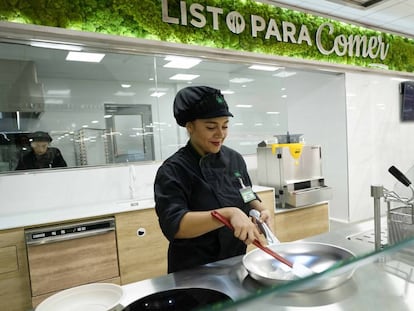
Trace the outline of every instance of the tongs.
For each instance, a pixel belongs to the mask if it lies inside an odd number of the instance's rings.
[[[291,269],[292,273],[298,276],[303,278],[312,275],[313,271],[307,267],[299,263],[293,263],[282,256],[271,249],[263,245],[259,240],[255,239],[253,242],[254,245],[274,258],[287,266]],[[211,213],[212,216],[221,222],[227,227],[233,231],[234,229],[230,222],[221,214],[214,209]]]
[[[260,219],[260,213],[259,211],[255,209],[251,209],[248,215],[254,218],[257,225],[266,238],[268,245],[277,244],[281,243],[280,242],[267,225],[267,224]]]

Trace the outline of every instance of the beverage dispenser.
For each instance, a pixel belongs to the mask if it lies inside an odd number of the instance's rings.
[[[269,144],[265,142],[260,143],[257,149],[257,156],[258,168],[257,173],[259,185],[267,186],[275,188],[276,200],[276,207],[286,208],[291,207],[298,207],[315,204],[321,202],[328,201],[332,195],[332,189],[326,185],[322,172],[322,157],[321,146],[317,145],[307,145],[302,142],[281,141],[280,135],[278,143]]]

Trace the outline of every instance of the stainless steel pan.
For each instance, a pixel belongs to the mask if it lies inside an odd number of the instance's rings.
[[[319,273],[324,271],[341,261],[356,257],[353,253],[343,248],[328,244],[313,242],[291,242],[269,245],[268,247],[293,262],[299,262],[309,268],[315,273]],[[247,253],[243,258],[243,265],[251,277],[262,284],[269,285],[282,285],[297,278],[293,275],[288,273],[280,273],[282,264],[259,249],[255,249]],[[300,287],[299,291],[317,291],[330,289],[338,286],[352,277],[354,270],[344,272],[342,268],[336,272],[331,272],[326,275],[322,275],[311,280]]]

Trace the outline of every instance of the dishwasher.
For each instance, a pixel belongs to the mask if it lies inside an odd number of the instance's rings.
[[[59,291],[76,286],[96,282],[107,282],[120,284],[120,280],[114,218],[107,218],[87,221],[27,229],[25,233],[32,295],[32,302],[33,308],[48,297]]]

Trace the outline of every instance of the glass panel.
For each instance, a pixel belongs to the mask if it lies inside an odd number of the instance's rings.
[[[113,164],[134,161],[159,161],[166,159],[188,140],[186,130],[176,125],[172,107],[175,94],[182,88],[191,85],[206,85],[221,89],[234,116],[231,120],[229,135],[225,143],[243,154],[255,154],[257,144],[265,139],[274,139],[274,134],[284,134],[288,131],[289,103],[306,102],[305,98],[332,76],[326,73],[305,71],[278,66],[266,67],[252,67],[252,64],[233,61],[219,61],[203,58],[176,58],[169,56],[101,52],[104,58],[98,63],[65,60],[70,51],[35,47],[24,44],[0,43],[0,172],[14,171],[18,161],[30,152],[30,134],[36,131],[46,131],[52,138],[51,146],[59,149],[69,167]],[[306,78],[306,89],[296,90]],[[190,80],[180,80],[178,75],[184,75]],[[183,60],[195,62],[191,65],[183,64]]]
[[[119,132],[123,135],[116,135],[113,137],[114,143],[114,148],[116,157],[121,157],[126,159],[121,161],[123,162],[128,161],[130,155],[133,155],[140,159],[144,159],[144,146],[143,135],[139,136],[135,133],[133,133],[133,129],[142,129],[143,127],[142,117],[139,115],[118,115],[113,117],[114,132]]]
[[[351,260],[309,277],[292,281],[288,281],[282,285],[268,286],[261,285],[252,279],[250,285],[246,282],[242,285],[251,291],[250,295],[226,304],[218,304],[202,310],[308,310],[367,310],[373,307],[378,311],[399,310],[413,310],[414,296],[412,295],[414,288],[414,269],[413,265],[414,255],[414,239],[411,238],[376,252],[372,252],[358,256]],[[318,290],[315,284],[333,284],[337,284],[326,290]],[[337,282],[342,277],[343,281]]]
[[[79,130],[73,135],[66,133],[63,136],[59,137],[57,144],[55,144],[66,156],[71,154],[73,152],[72,147],[74,144],[75,148],[76,163],[78,166],[89,165],[101,165],[109,163],[108,154],[108,145],[104,130],[100,129],[85,128]]]

